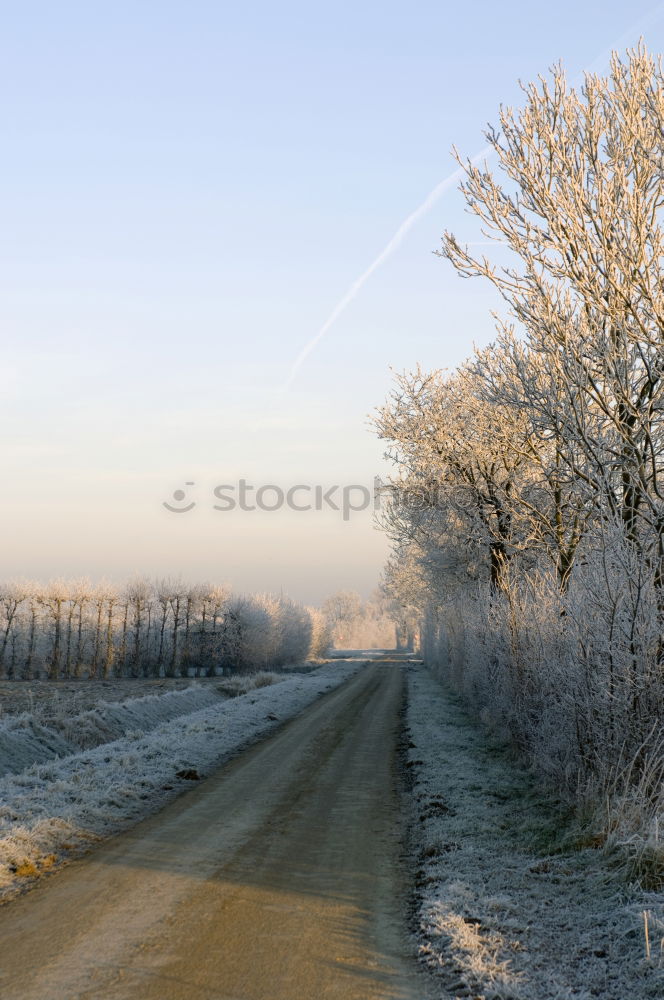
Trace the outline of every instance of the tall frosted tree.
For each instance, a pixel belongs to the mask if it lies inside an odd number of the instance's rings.
[[[599,493],[607,512],[620,523],[627,541],[656,564],[659,584],[664,583],[664,501],[661,454],[664,381],[664,309],[662,208],[664,204],[664,88],[661,68],[642,46],[623,59],[614,53],[607,78],[588,74],[581,89],[570,89],[561,68],[556,68],[550,80],[542,79],[524,88],[525,106],[520,110],[501,108],[498,127],[486,133],[498,161],[500,174],[459,159],[466,175],[462,187],[470,211],[480,219],[485,235],[502,243],[506,261],[499,266],[446,232],[442,252],[464,276],[481,276],[493,283],[509,305],[509,315],[500,323],[503,336],[509,340],[513,323],[527,346],[530,363],[512,366],[520,385],[512,397],[535,416],[546,433],[558,436],[558,457],[570,475]]]

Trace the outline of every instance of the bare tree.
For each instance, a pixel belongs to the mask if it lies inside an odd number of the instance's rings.
[[[339,591],[326,599],[322,606],[322,610],[329,624],[335,643],[342,647],[349,641],[353,627],[362,615],[362,601],[358,593],[350,591]]]
[[[461,526],[468,539],[487,548],[490,583],[498,589],[511,557],[528,542],[528,529],[514,498],[531,496],[530,505],[534,505],[535,484],[529,464],[534,445],[529,424],[518,411],[493,406],[483,398],[477,375],[467,367],[448,377],[439,371],[424,374],[419,368],[414,372],[397,375],[387,405],[379,410],[374,422],[380,437],[391,443],[387,455],[397,466],[400,474],[390,485],[392,502],[387,506],[388,516],[397,526],[397,536],[409,528],[412,539],[440,531],[441,521]]]
[[[102,589],[102,598],[105,604],[106,610],[106,634],[104,668],[104,677],[107,679],[111,677],[113,672],[116,654],[114,637],[115,635],[115,624],[114,611],[116,606],[120,599],[119,595],[115,589],[109,585],[105,585]],[[123,639],[126,633],[126,612],[124,618]]]
[[[28,679],[32,678],[33,673],[38,623],[38,612],[41,602],[41,586],[35,582],[31,582],[25,585],[28,592],[28,629],[26,649],[26,656],[23,671],[23,679]]]
[[[40,601],[50,616],[52,623],[52,637],[51,650],[47,662],[47,675],[50,680],[58,679],[61,671],[63,608],[68,598],[68,585],[63,579],[51,580],[40,595]]]
[[[130,660],[131,664],[130,668],[133,676],[139,676],[141,672],[141,661],[143,657],[147,662],[149,638],[147,634],[148,622],[148,616],[152,599],[153,589],[149,581],[141,577],[136,577],[128,583],[126,594],[128,606],[131,610],[132,618],[132,647]]]
[[[486,134],[506,179],[502,184],[485,168],[460,161],[466,173],[462,191],[488,237],[499,239],[509,253],[509,262],[500,267],[475,255],[451,234],[445,234],[443,252],[464,276],[484,276],[502,293],[528,344],[531,367],[546,384],[544,412],[561,440],[575,442],[571,452],[559,452],[571,475],[589,482],[613,516],[620,518],[627,539],[640,551],[648,552],[657,563],[660,582],[664,571],[664,508],[661,481],[661,454],[664,370],[661,360],[664,310],[662,207],[664,203],[664,90],[661,69],[641,46],[624,60],[614,53],[608,78],[587,75],[581,92],[568,88],[562,68],[555,68],[551,82],[541,80],[524,88],[526,105],[519,113],[503,107],[499,126]],[[538,394],[532,390],[524,395],[532,403]]]
[[[13,668],[6,672],[6,652],[10,637],[16,621],[19,610],[29,595],[29,587],[24,582],[11,581],[8,583],[0,586],[0,605],[2,609],[4,618],[2,632],[2,637],[0,641],[0,669],[2,675],[11,677],[13,673]]]

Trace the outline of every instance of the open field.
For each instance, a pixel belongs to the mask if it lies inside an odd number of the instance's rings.
[[[58,716],[65,713],[72,715],[92,709],[103,701],[120,702],[147,695],[159,695],[174,691],[180,691],[193,685],[208,686],[219,686],[221,677],[196,679],[176,678],[148,678],[100,680],[60,681],[33,680],[29,681],[0,681],[0,720],[7,715],[30,713],[40,717]]]
[[[272,675],[231,679],[215,684],[192,685],[118,702],[99,701],[78,714],[61,713],[62,701],[51,702],[51,714],[38,719],[31,715],[5,716],[0,722],[0,744],[5,771],[0,780],[0,893],[13,894],[95,841],[137,821],[179,794],[192,781],[202,778],[234,753],[263,737],[324,693],[351,677],[366,660],[338,660],[302,675],[283,676],[277,683],[255,687]]]

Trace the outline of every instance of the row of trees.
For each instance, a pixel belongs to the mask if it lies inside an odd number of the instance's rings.
[[[322,610],[335,646],[340,649],[390,649],[394,648],[413,649],[415,621],[406,614],[400,603],[380,591],[364,602],[357,592],[341,590],[330,596],[322,605]]]
[[[664,610],[664,307],[662,208],[664,204],[664,81],[660,67],[642,47],[623,58],[614,55],[608,77],[588,76],[580,92],[568,87],[561,69],[525,89],[523,110],[501,109],[499,128],[487,133],[503,177],[459,158],[465,177],[461,190],[487,241],[500,243],[499,265],[445,233],[441,254],[465,277],[481,276],[493,284],[508,306],[506,318],[497,320],[497,340],[452,373],[415,371],[398,376],[393,392],[374,422],[397,468],[384,521],[396,544],[386,575],[387,591],[421,617],[423,652],[484,712],[500,716],[515,740],[542,769],[570,792],[591,784],[607,787],[620,774],[656,776],[641,786],[651,817],[662,807],[664,692],[663,614]]]
[[[172,578],[155,581],[139,578],[122,587],[79,580],[56,580],[44,586],[20,580],[0,585],[0,676],[11,679],[48,678],[89,678],[170,676],[212,676],[216,673],[285,665],[324,655],[330,641],[326,620],[319,610],[297,604],[287,598],[264,595],[233,595],[227,587],[185,584]]]

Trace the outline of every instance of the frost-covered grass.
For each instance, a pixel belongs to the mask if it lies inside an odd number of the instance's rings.
[[[157,809],[185,787],[188,778],[203,777],[240,749],[262,737],[312,703],[316,698],[351,677],[364,663],[360,660],[331,663],[310,674],[287,677],[276,684],[254,688],[242,696],[222,700],[218,694],[214,703],[166,721],[156,721],[160,711],[150,697],[128,703],[136,729],[121,738],[44,763],[36,763],[18,773],[0,778],[0,894],[7,895],[25,883],[26,877],[38,875],[87,844],[130,825]],[[177,700],[166,694],[162,697],[170,706]]]
[[[34,763],[41,763],[59,756],[65,756],[75,751],[74,745],[53,728],[42,724],[31,714],[25,713],[18,716],[10,716],[0,720],[0,775],[19,772]]]
[[[92,708],[80,713],[71,713],[62,705],[46,714],[38,713],[25,713],[0,719],[0,774],[19,773],[34,763],[43,763],[54,758],[68,756],[82,749],[89,749],[121,738],[132,731],[147,732],[170,720],[216,704],[223,699],[223,695],[216,687],[193,685],[185,689],[133,698],[120,702],[100,701]]]
[[[233,697],[245,694],[251,691],[259,688],[266,687],[283,680],[284,675],[268,671],[259,671],[261,672],[244,675],[237,675],[226,678],[219,683],[219,688],[225,693]]]
[[[548,802],[530,775],[500,749],[492,745],[422,665],[409,668],[408,765],[413,781],[413,849],[418,853],[417,918],[421,958],[439,976],[446,995],[491,1000],[652,1000],[664,996],[664,959],[660,942],[664,936],[664,897],[627,885],[600,850],[573,845],[566,817],[559,804]],[[650,958],[646,958],[643,910],[648,914]]]
[[[198,686],[213,685],[220,680],[220,676],[213,677],[159,678],[126,678],[63,680],[0,680],[0,720],[8,715],[32,714],[40,721],[64,715],[71,716],[96,707],[101,701],[124,702],[133,698],[165,693],[176,690],[183,690],[194,685]]]

